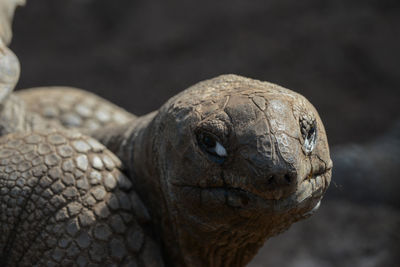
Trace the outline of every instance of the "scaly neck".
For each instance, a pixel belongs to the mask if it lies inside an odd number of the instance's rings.
[[[168,209],[160,181],[159,169],[157,166],[157,154],[154,150],[154,141],[156,137],[156,131],[157,123],[154,119],[158,112],[153,112],[146,115],[134,119],[126,124],[113,126],[102,129],[92,133],[91,135],[107,147],[111,151],[122,161],[124,173],[127,173],[133,184],[136,191],[148,209],[152,219],[152,227],[155,239],[164,244],[168,244],[168,248],[164,247],[164,257],[175,263],[177,259],[170,257],[171,248],[177,252],[171,254],[178,255],[178,248],[175,249],[172,244],[176,239],[173,232],[173,227],[170,221]]]
[[[89,134],[102,143],[122,161],[124,171],[134,180],[143,173],[147,178],[149,169],[148,167],[151,160],[151,155],[148,155],[151,147],[151,142],[150,125],[157,112],[153,112],[134,119],[122,125],[112,125]]]

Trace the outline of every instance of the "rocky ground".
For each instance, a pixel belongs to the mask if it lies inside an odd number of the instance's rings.
[[[124,107],[135,114],[143,114],[157,108],[170,97],[195,82],[224,73],[234,73],[277,83],[304,94],[318,109],[327,129],[335,165],[332,185],[328,192],[319,212],[311,218],[295,225],[286,233],[270,240],[249,266],[395,266],[399,264],[400,224],[400,203],[398,195],[400,176],[400,159],[399,126],[393,126],[400,118],[400,70],[398,66],[400,41],[400,2],[396,0],[336,0],[324,1],[254,0],[250,1],[230,0],[211,1],[177,0],[128,0],[112,1],[102,0],[38,1],[28,0],[27,6],[17,11],[12,48],[21,59],[22,73],[19,88],[49,85],[70,85],[90,90]]]

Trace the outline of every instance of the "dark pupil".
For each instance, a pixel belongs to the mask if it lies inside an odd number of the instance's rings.
[[[206,147],[211,148],[215,147],[216,143],[216,141],[211,137],[207,135],[206,134],[203,138],[203,142]]]

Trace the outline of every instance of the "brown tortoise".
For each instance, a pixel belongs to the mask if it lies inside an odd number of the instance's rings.
[[[137,117],[90,93],[72,88],[35,88],[11,94],[19,73],[18,59],[2,44],[0,67],[0,125],[1,129],[0,148],[0,266],[242,266],[248,263],[267,239],[287,229],[292,223],[307,217],[317,209],[330,181],[332,165],[325,130],[316,110],[304,97],[280,86],[233,75],[225,75],[196,84],[171,99],[158,110],[141,117]],[[4,35],[0,30],[0,35],[7,44]]]

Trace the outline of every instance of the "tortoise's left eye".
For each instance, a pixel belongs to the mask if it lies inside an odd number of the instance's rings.
[[[317,132],[315,120],[308,128],[305,135],[303,136],[304,138],[304,146],[306,153],[311,153],[315,146],[317,138]]]

